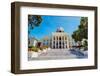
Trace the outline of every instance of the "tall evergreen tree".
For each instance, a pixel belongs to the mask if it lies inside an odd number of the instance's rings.
[[[76,41],[74,42],[81,41],[83,40],[81,39],[88,39],[88,18],[86,17],[81,17],[80,24],[78,27],[78,30],[74,31],[72,35],[72,38]]]

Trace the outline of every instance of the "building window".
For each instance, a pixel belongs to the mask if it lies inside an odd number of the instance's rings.
[[[61,40],[61,37],[59,37],[59,40]]]
[[[57,35],[57,39],[58,41],[58,37]]]
[[[55,44],[55,41],[53,41],[53,44]]]
[[[55,48],[55,46],[52,47]]]
[[[53,39],[55,40],[55,36]]]
[[[63,44],[64,46],[64,41]]]
[[[67,40],[67,37],[65,37],[65,40]]]
[[[61,46],[61,41],[59,43]]]
[[[45,45],[45,43],[42,44]]]

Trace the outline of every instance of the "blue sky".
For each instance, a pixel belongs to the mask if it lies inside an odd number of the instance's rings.
[[[58,27],[63,27],[64,28],[64,32],[65,32],[69,35],[71,36],[73,32],[73,31],[77,30],[78,27],[80,23],[80,18],[82,17],[68,16],[44,16],[46,15],[42,16],[42,21],[40,25],[41,26],[36,27],[32,30],[31,31],[29,35],[30,36],[34,37],[38,39],[41,39],[45,37],[46,36],[50,36],[52,32],[55,32]]]

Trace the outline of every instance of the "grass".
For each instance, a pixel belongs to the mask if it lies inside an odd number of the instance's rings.
[[[39,47],[29,46],[28,49],[28,51],[32,51],[37,52],[40,50],[43,51],[43,49],[47,49],[48,47],[49,46],[45,46]]]

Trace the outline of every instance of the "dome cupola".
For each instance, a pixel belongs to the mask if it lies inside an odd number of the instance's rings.
[[[63,27],[58,27],[56,32],[64,32],[64,31]]]

